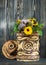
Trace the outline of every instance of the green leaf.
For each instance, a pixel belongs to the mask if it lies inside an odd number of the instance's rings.
[[[15,26],[13,31],[16,32],[18,31],[18,28]]]
[[[36,26],[34,27],[33,28],[33,32],[37,31],[38,29],[38,27]]]
[[[39,24],[39,26],[41,29],[44,25],[45,24]]]
[[[19,24],[15,23],[14,28],[13,32],[14,30],[14,32],[18,32],[18,25]]]
[[[42,30],[37,30],[38,33],[41,37],[43,34]]]

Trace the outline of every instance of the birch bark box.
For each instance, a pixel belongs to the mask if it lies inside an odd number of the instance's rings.
[[[40,56],[39,55],[39,35],[36,33],[33,34],[29,36],[26,36],[22,33],[17,33],[17,40],[19,44],[18,45],[18,50],[17,57],[18,55],[17,60],[18,61],[38,61]]]

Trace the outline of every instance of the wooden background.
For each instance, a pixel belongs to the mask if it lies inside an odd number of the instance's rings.
[[[12,39],[16,40],[14,39],[16,38],[14,33],[12,36],[11,33],[13,30],[13,26],[17,17],[17,0],[0,0],[0,60],[6,59],[2,54],[1,50],[2,46],[3,45],[5,41]],[[36,17],[38,19],[39,23],[44,23],[43,34],[42,38],[41,36],[40,39],[40,57],[42,58],[46,58],[46,0],[35,0],[35,3],[34,3],[34,0],[20,0],[20,5],[22,6],[21,9],[22,7],[21,11],[20,15],[21,13],[20,18],[22,19],[23,18]],[[34,5],[35,4],[35,13],[34,10]]]

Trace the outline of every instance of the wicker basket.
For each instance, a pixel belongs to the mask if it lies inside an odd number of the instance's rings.
[[[17,57],[17,61],[38,61],[40,56],[39,55],[39,37],[38,33],[33,33],[32,35],[28,36],[26,36],[22,33],[17,33],[17,40],[19,44],[18,43],[18,47],[17,51],[18,49]]]

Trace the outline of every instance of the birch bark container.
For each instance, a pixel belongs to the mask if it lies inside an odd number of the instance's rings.
[[[17,61],[38,61],[40,57],[39,54],[39,44],[40,46],[39,41],[39,37],[38,33],[33,33],[32,35],[28,36],[26,36],[22,33],[17,33],[17,40],[19,44],[18,43],[18,47],[17,51],[18,49],[17,57]]]

